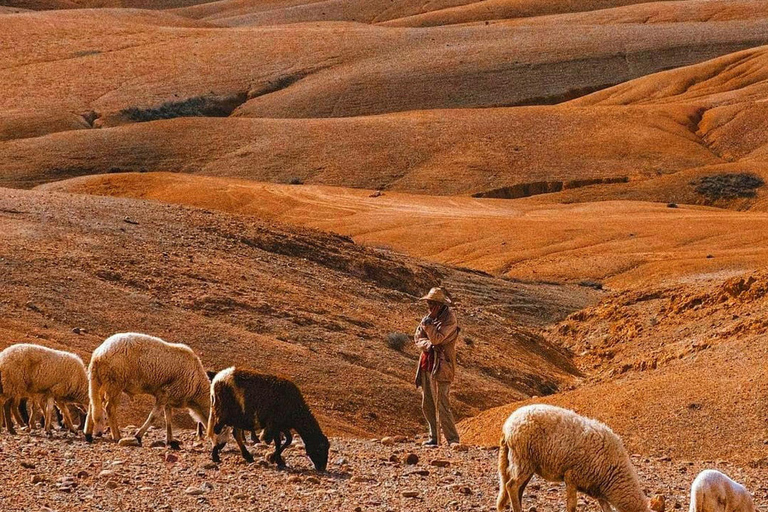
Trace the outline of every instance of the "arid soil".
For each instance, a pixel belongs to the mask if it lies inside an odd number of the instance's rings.
[[[333,444],[328,473],[316,474],[299,445],[290,450],[284,472],[262,461],[266,447],[251,447],[260,462],[247,466],[231,446],[219,467],[210,463],[209,446],[193,439],[190,419],[177,414],[182,452],[151,446],[162,430],[151,430],[144,448],[120,447],[101,438],[90,447],[78,436],[24,431],[15,437],[0,433],[0,510],[252,511],[494,510],[499,429],[508,414],[525,403],[559,404],[608,423],[624,439],[648,495],[664,495],[667,512],[688,508],[688,486],[701,469],[718,468],[748,486],[761,512],[768,512],[768,188],[768,3],[760,0],[587,0],[326,0],[0,0],[0,348],[26,341],[74,351],[84,357],[115,331],[140,331],[190,345],[210,370],[241,364],[296,380]],[[439,283],[451,292],[462,329],[453,401],[464,446],[422,449],[423,422],[413,378],[418,354],[408,339],[426,310],[418,297]],[[563,511],[563,486],[534,480],[523,501],[526,512]],[[126,434],[150,412],[147,398],[124,399],[120,419]],[[579,510],[599,508],[588,499]]]
[[[15,486],[0,487],[0,496],[5,512],[20,512],[34,507],[62,512],[69,510],[279,511],[318,510],[324,511],[387,510],[494,510],[497,490],[497,449],[470,448],[466,451],[422,448],[413,438],[387,447],[376,440],[355,440],[332,438],[331,457],[327,473],[316,473],[301,447],[289,448],[286,458],[288,470],[280,471],[262,459],[270,451],[263,444],[249,449],[257,455],[257,463],[246,465],[236,449],[225,450],[220,466],[210,463],[208,445],[195,445],[191,433],[184,436],[184,449],[180,452],[168,452],[164,447],[148,448],[119,447],[108,441],[98,441],[91,447],[78,438],[56,433],[51,440],[35,432],[15,438],[0,435],[0,472],[17,475]],[[696,462],[663,456],[651,458],[633,455],[643,486],[649,495],[663,494],[669,511],[687,510],[690,482],[701,469],[716,467],[749,486],[757,502],[763,504],[768,497],[768,472],[763,468],[738,467],[725,461]],[[524,497],[524,507],[549,512],[563,511],[565,504],[564,486],[533,478]],[[579,510],[600,510],[594,500],[581,496]],[[418,456],[418,463],[409,464],[405,461],[410,453]]]

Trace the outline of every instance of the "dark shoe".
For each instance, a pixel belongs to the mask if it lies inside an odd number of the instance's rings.
[[[434,439],[429,439],[431,440],[424,441],[422,444],[422,446],[429,447],[437,447],[438,445],[438,441]]]

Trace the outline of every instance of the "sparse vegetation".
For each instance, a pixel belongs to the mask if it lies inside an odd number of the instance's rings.
[[[144,122],[181,117],[228,117],[235,108],[244,102],[248,98],[244,93],[224,96],[198,96],[175,101],[168,101],[157,107],[131,107],[124,110],[120,113],[132,121],[139,122]]]
[[[756,189],[764,185],[764,180],[758,176],[748,173],[738,173],[734,174],[718,174],[699,178],[689,183],[694,186],[697,193],[705,196],[710,200],[745,198],[755,197],[756,193]]]
[[[580,282],[579,283],[580,286],[592,288],[596,290],[601,290],[603,289],[603,285],[599,281],[589,280],[584,280]]]
[[[293,177],[289,179],[288,184],[293,185],[303,185],[304,183],[303,179],[299,177]]]
[[[392,332],[387,335],[386,340],[388,346],[393,349],[399,351],[403,350],[410,339],[410,338],[407,334],[400,332]]]

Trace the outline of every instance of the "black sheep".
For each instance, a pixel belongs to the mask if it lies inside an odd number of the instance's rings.
[[[233,435],[245,460],[252,463],[253,457],[244,445],[243,432],[264,428],[264,442],[275,442],[276,450],[268,459],[282,468],[286,465],[280,453],[292,442],[292,428],[300,435],[305,445],[307,454],[318,471],[326,471],[330,443],[308,407],[301,393],[294,383],[284,378],[259,373],[251,370],[230,368],[217,374],[212,383],[212,401],[207,434],[213,442],[212,458],[213,462],[220,462],[219,452],[225,446],[226,436],[225,427],[233,427]]]

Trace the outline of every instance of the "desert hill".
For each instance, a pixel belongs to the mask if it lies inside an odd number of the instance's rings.
[[[765,19],[657,24],[573,25],[553,32],[548,26],[474,25],[420,29],[375,26],[343,22],[293,24],[239,29],[211,28],[207,23],[170,14],[126,9],[94,9],[37,12],[3,15],[2,45],[10,50],[0,55],[0,82],[5,92],[0,102],[0,139],[31,137],[58,131],[81,129],[180,116],[237,116],[294,118],[347,117],[422,109],[489,107],[553,103],[668,68],[691,64],[768,42],[768,23]],[[31,48],[23,42],[35,40]]]
[[[593,383],[540,401],[567,406],[607,422],[621,434],[631,450],[650,455],[703,460],[725,459],[758,467],[766,467],[765,441],[768,436],[768,376],[764,363],[768,350],[765,334],[765,320],[768,291],[768,275],[764,272],[737,274],[722,271],[719,276],[671,287],[652,287],[606,296],[598,305],[574,314],[555,328],[550,339],[558,339],[576,355],[577,364]],[[498,441],[495,429],[519,403],[485,412],[464,422],[462,426],[465,438],[493,445]]]
[[[0,216],[3,228],[0,249],[4,294],[0,306],[0,338],[3,347],[22,341],[74,349],[88,361],[90,351],[111,333],[129,330],[149,333],[192,345],[209,368],[221,369],[236,363],[295,377],[331,427],[337,432],[356,433],[415,430],[422,422],[413,380],[417,355],[409,339],[423,312],[415,298],[440,281],[457,294],[465,340],[461,357],[463,390],[455,396],[461,416],[531,394],[549,393],[573,382],[577,372],[569,360],[534,331],[596,300],[596,292],[587,287],[523,284],[413,260],[389,251],[366,249],[343,237],[262,223],[206,210],[196,210],[132,200],[0,189]],[[407,332],[403,352],[387,346],[388,333]]]
[[[631,288],[664,281],[674,283],[722,272],[744,271],[764,265],[768,256],[765,235],[768,223],[768,213],[744,213],[715,208],[689,207],[668,208],[666,204],[632,201],[601,201],[589,203],[558,204],[537,199],[550,197],[550,193],[523,200],[482,199],[463,197],[448,198],[387,192],[378,197],[370,191],[328,187],[280,185],[175,174],[134,173],[86,177],[51,184],[42,188],[70,192],[149,199],[219,210],[345,234],[366,245],[391,248],[421,258],[530,281],[579,282],[590,279],[612,288]],[[425,240],[420,234],[426,229],[439,231],[443,236]]]

